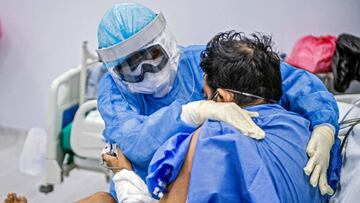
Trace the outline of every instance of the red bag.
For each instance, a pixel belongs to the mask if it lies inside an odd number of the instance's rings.
[[[332,57],[335,51],[336,47],[336,37],[331,35],[318,37],[310,35],[308,35],[299,39],[295,45],[290,55],[286,58],[286,62],[291,65],[300,68],[304,69],[313,73],[318,73],[331,72]]]

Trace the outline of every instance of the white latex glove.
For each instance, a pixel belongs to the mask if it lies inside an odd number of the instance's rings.
[[[334,130],[330,127],[326,125],[320,125],[314,129],[311,136],[307,146],[307,153],[309,157],[309,161],[304,169],[306,175],[310,176],[310,184],[315,187],[319,184],[320,191],[322,195],[328,194],[331,195],[334,193],[333,189],[328,185],[327,178],[327,170],[329,165],[330,155],[330,151],[334,143]]]
[[[254,123],[251,117],[257,117],[259,113],[255,112],[250,112],[245,110],[241,108],[235,103],[221,102],[208,101],[199,101],[191,102],[187,104],[182,106],[181,120],[193,127],[198,127],[202,124],[208,119],[222,121],[229,124],[237,129],[243,134],[252,138],[257,139],[263,139],[265,136],[265,132]]]

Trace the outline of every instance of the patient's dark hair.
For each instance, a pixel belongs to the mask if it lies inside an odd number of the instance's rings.
[[[259,33],[254,33],[248,36],[241,32],[227,31],[216,35],[207,45],[206,49],[201,54],[201,61],[200,66],[207,75],[207,83],[214,92],[218,88],[226,88],[257,95],[271,100],[279,101],[282,95],[282,83],[280,69],[280,60],[278,55],[272,48],[272,41],[270,36]],[[256,98],[235,94],[235,102],[239,105],[244,105],[254,102]]]

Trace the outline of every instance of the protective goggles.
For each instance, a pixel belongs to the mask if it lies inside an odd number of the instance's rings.
[[[258,99],[262,99],[270,103],[278,103],[275,100],[269,99],[256,95],[248,93],[235,90],[229,89],[223,89],[229,92],[236,93],[234,94],[239,94],[245,96],[254,98]],[[212,96],[211,99],[211,100],[215,101],[216,100],[218,95],[219,95],[217,91],[215,91]]]
[[[156,73],[161,71],[165,67],[169,60],[169,56],[168,55],[161,45],[157,44],[131,54],[121,63],[115,66],[112,70],[116,75],[126,82],[133,83],[137,83],[143,81],[145,73]]]

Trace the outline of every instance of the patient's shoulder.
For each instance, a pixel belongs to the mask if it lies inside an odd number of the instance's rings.
[[[248,111],[258,112],[259,116],[255,118],[252,118],[255,124],[265,131],[266,134],[276,134],[280,135],[285,134],[299,134],[306,135],[310,135],[310,122],[298,114],[290,111],[288,111],[279,105],[275,104],[269,105],[260,105],[256,107],[247,108]],[[206,134],[206,137],[221,136],[225,136],[242,135],[242,133],[232,126],[224,122],[211,120],[207,120],[201,127],[200,137],[202,137],[202,134]]]
[[[308,120],[300,115],[300,114],[290,111],[287,110],[278,104],[262,104],[264,105],[259,105],[248,108],[246,108],[246,110],[251,111],[258,112],[259,116],[255,118],[253,118],[254,122],[261,127],[264,127],[280,123],[284,124],[288,123],[288,124],[304,126],[306,127],[310,125],[310,124],[309,120]]]

